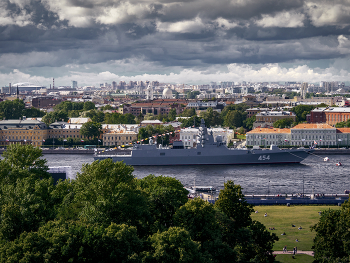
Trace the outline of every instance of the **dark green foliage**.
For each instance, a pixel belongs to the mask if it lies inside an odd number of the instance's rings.
[[[293,111],[296,115],[296,121],[297,123],[306,121],[306,115],[309,114],[310,114],[311,110],[312,110],[316,107],[315,106],[309,105],[299,105],[292,108],[292,113]]]
[[[150,209],[154,222],[153,223],[153,231],[164,230],[168,228],[173,225],[173,216],[179,207],[180,207],[186,203],[188,198],[187,197],[188,191],[184,189],[182,184],[177,180],[173,178],[169,177],[165,177],[161,176],[157,177],[153,175],[150,175],[138,181],[138,183],[142,189],[146,192],[148,197]]]
[[[321,215],[320,219],[318,223],[312,227],[312,230],[316,232],[316,236],[314,240],[313,248],[315,253],[315,262],[349,262],[350,256],[350,231],[349,233],[350,225],[350,205],[347,200],[342,206],[341,210],[333,210],[323,211]]]
[[[282,119],[275,122],[274,121],[273,127],[276,128],[285,128],[292,127],[292,125],[294,121],[292,118],[285,118],[287,119]]]
[[[106,113],[104,123],[109,124],[134,124],[136,123],[135,118],[135,116],[129,113],[125,114],[115,113]]]
[[[187,91],[186,94],[186,98],[189,99],[195,99],[198,94],[199,96],[200,92],[198,91]]]
[[[0,248],[0,262],[91,262],[141,262],[140,253],[142,246],[142,241],[137,237],[136,228],[125,225],[118,225],[112,222],[107,228],[97,225],[88,225],[81,222],[49,222],[39,228],[37,232],[24,232],[17,240],[3,244]]]
[[[201,262],[205,262],[205,259],[200,251],[200,244],[192,240],[189,234],[185,229],[177,227],[171,227],[166,231],[162,232],[158,232],[151,236],[149,240],[151,242],[151,246],[150,250],[146,253],[146,257],[144,258],[144,262],[157,263],[161,263],[165,262],[169,263],[173,262],[174,263],[182,262],[184,263]]]
[[[0,119],[18,119],[24,117],[22,116],[31,117],[41,117],[45,115],[45,113],[35,108],[26,109],[23,100],[16,99],[12,101],[8,100],[0,102]]]
[[[174,128],[170,125],[166,126],[158,126],[146,125],[148,126],[139,129],[138,139],[140,140],[144,140],[143,144],[144,143],[148,144],[149,140],[149,138],[153,136],[157,136],[157,143],[158,144],[168,145],[170,136],[174,136],[174,134],[170,134],[170,132],[174,132]],[[153,138],[153,142],[154,140],[156,138]],[[160,136],[157,135],[162,135]]]
[[[201,118],[196,116],[193,116],[193,117],[185,119],[179,119],[179,120],[182,124],[181,123],[181,127],[191,127],[196,126],[194,127],[199,127],[201,123]]]
[[[205,111],[207,112],[202,112],[200,115],[200,117],[204,119],[207,126],[210,127],[218,126],[222,124],[222,122],[220,114],[216,111],[213,110],[213,108],[209,108]]]
[[[54,111],[46,114],[42,119],[43,122],[48,125],[57,121],[63,121],[67,122],[69,118],[68,117],[68,113],[62,110],[57,110],[59,111]]]
[[[339,122],[334,126],[337,128],[339,128],[350,127],[350,120],[346,120],[348,121]]]
[[[249,131],[253,129],[253,124],[256,120],[256,116],[255,115],[251,117],[246,119],[246,120],[243,121],[243,126]]]
[[[43,156],[41,149],[30,145],[11,144],[8,148],[3,154],[4,159],[0,161],[0,181],[2,185],[11,184],[16,184],[17,179],[21,179],[32,176],[36,179],[43,178],[49,179],[51,177],[47,172],[48,168],[45,159],[39,159]]]
[[[80,134],[88,138],[94,137],[92,138],[98,138],[102,132],[102,125],[98,123],[94,122],[87,122],[83,124],[80,130]]]
[[[215,207],[219,209],[226,214],[229,218],[233,219],[237,228],[241,228],[244,227],[249,226],[252,222],[250,215],[253,211],[252,205],[248,204],[243,195],[241,185],[235,185],[233,181],[229,180],[224,184],[225,188],[220,191],[219,198],[215,203]]]
[[[104,115],[103,111],[92,109],[94,110],[91,110],[87,112],[86,112],[85,116],[90,118],[92,122],[100,123],[104,122],[105,118],[105,113]]]
[[[196,115],[195,109],[193,108],[189,109],[186,109],[182,112],[181,117],[191,117]]]
[[[245,202],[240,186],[236,186],[230,181],[226,184],[215,206],[199,198],[188,201],[187,192],[179,181],[173,178],[150,175],[142,179],[135,179],[132,174],[133,168],[121,162],[114,163],[111,159],[85,164],[75,180],[71,181],[67,180],[53,184],[53,180],[47,173],[46,160],[40,160],[42,150],[28,146],[18,146],[10,146],[0,163],[0,262],[159,262],[206,262],[210,263],[235,262],[272,262],[271,248],[277,237],[269,233],[264,226],[250,219],[251,206]],[[343,245],[344,249],[348,249],[347,245]]]

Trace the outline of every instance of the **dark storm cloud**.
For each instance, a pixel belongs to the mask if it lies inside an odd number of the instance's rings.
[[[58,1],[52,0],[34,1],[19,0],[11,2],[6,0],[3,13],[7,19],[0,23],[0,60],[2,68],[53,67],[62,67],[69,64],[84,65],[136,58],[156,63],[166,67],[177,66],[185,68],[199,68],[216,64],[245,63],[276,63],[300,60],[310,60],[336,58],[349,54],[347,42],[350,27],[347,15],[349,5],[344,1],[341,6],[331,5],[330,1],[315,1],[315,3],[299,0],[258,0],[217,1],[211,0],[176,1],[91,1],[74,0]],[[341,50],[337,38],[343,34]],[[21,23],[16,22],[16,18],[21,18]]]

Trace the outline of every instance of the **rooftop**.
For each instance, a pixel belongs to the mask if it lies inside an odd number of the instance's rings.
[[[335,129],[334,127],[325,123],[317,124],[313,124],[301,123],[303,124],[299,124],[293,127],[292,129]]]
[[[257,128],[251,131],[247,132],[247,134],[251,134],[262,133],[260,134],[267,133],[290,133],[291,131],[290,129],[286,128],[281,129],[279,128]]]

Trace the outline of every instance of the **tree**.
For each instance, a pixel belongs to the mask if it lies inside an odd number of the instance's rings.
[[[286,119],[281,119],[275,122],[274,121],[273,127],[276,128],[284,128],[291,127],[294,121],[292,118],[284,118]]]
[[[271,234],[267,231],[265,226],[258,222],[252,220],[250,215],[253,211],[252,206],[245,199],[240,185],[235,185],[233,181],[230,180],[224,184],[224,190],[220,191],[219,197],[214,206],[228,217],[226,218],[222,216],[219,218],[222,227],[223,239],[232,248],[234,248],[240,261],[245,262],[273,262],[274,258],[272,254],[273,244],[278,238],[275,234]]]
[[[106,114],[102,111],[97,110],[93,109],[85,113],[85,116],[90,118],[92,121],[93,122],[100,123],[104,122],[104,121],[109,113],[106,113]],[[111,122],[106,122],[112,124],[114,124]]]
[[[10,184],[14,184],[18,179],[25,178],[33,175],[35,179],[45,178],[47,179],[51,177],[48,172],[48,167],[45,159],[39,159],[43,156],[42,151],[40,148],[29,145],[11,144],[3,154],[4,159],[0,161],[0,181],[2,185]]]
[[[55,111],[48,113],[43,117],[42,121],[46,123],[44,124],[51,125],[49,124],[56,122],[54,121],[59,121],[63,120],[64,121],[68,121],[68,113],[62,110],[58,110],[60,111]]]
[[[224,126],[232,128],[239,127],[241,127],[243,123],[242,120],[242,115],[240,111],[235,110],[233,111],[228,111],[224,119]]]
[[[173,226],[173,217],[178,208],[186,203],[188,199],[187,197],[188,191],[184,189],[182,184],[178,180],[174,178],[168,177],[150,175],[138,181],[138,183],[140,186],[147,194],[150,207],[150,211],[154,220],[153,225],[153,233],[159,230],[162,231],[172,226]]]
[[[26,109],[23,110],[23,116],[30,117],[42,117],[46,114],[45,112],[40,110],[33,107]]]
[[[174,121],[175,120],[177,115],[176,110],[177,109],[173,108],[169,111],[168,117],[170,121]]]
[[[202,112],[201,114],[201,118],[204,118],[205,122],[207,127],[211,127],[219,125],[223,124],[222,123],[220,115],[218,112],[213,110],[211,107],[207,109],[206,112]]]
[[[253,125],[256,120],[256,116],[255,115],[251,117],[246,119],[246,120],[243,121],[243,126],[249,131],[253,129]]]
[[[146,262],[154,263],[153,262],[159,263],[166,262],[172,262],[176,263],[181,262],[185,263],[200,262],[204,262],[204,258],[200,250],[200,244],[192,240],[189,234],[185,229],[177,227],[170,227],[167,231],[155,233],[150,239],[152,249],[148,251],[144,260]]]
[[[98,225],[85,224],[82,222],[74,222],[52,221],[42,226],[35,232],[25,232],[17,239],[11,242],[7,242],[0,247],[0,256],[3,262],[101,262],[141,262],[141,258],[140,253],[142,249],[142,242],[137,236],[135,227],[124,225],[119,225],[112,223],[106,228]]]
[[[56,217],[57,212],[57,208],[62,201],[68,189],[66,183],[59,182],[56,188],[53,183],[53,179],[47,171],[46,160],[40,159],[42,152],[40,148],[36,148],[30,145],[11,145],[3,155],[4,159],[0,161],[0,240],[10,241],[15,239],[24,231],[28,232],[37,230],[39,226]]]
[[[350,205],[348,201],[347,201],[342,205],[341,210],[331,210],[331,209],[322,212],[319,222],[310,229],[316,232],[316,235],[314,239],[314,243],[313,247],[315,255],[315,262],[349,262],[350,252],[350,234],[348,230],[350,227]]]
[[[306,115],[310,113],[315,107],[316,106],[308,105],[299,105],[294,107],[293,106],[292,110],[296,115],[296,120],[297,122],[301,122],[306,121]]]
[[[178,209],[174,216],[174,221],[177,226],[186,229],[190,235],[192,240],[201,243],[201,252],[207,260],[209,262],[234,262],[235,254],[233,249],[226,243],[222,239],[221,223],[217,219],[216,215],[218,213],[211,204],[199,198],[194,199],[189,201],[184,205]]]
[[[195,109],[193,108],[189,109],[185,109],[182,113],[181,116],[184,117],[191,117],[196,115]]]
[[[86,111],[92,110],[95,109],[95,105],[94,103],[90,101],[85,101],[87,102],[84,102],[83,110]]]
[[[182,127],[193,127],[195,124],[195,127],[199,127],[201,123],[201,118],[196,116],[194,116],[192,117],[187,119],[183,119],[179,118],[178,120],[182,123],[181,126]]]
[[[23,101],[23,100],[16,99],[12,101],[8,100],[0,102],[0,118],[3,119],[17,119],[17,120],[23,116],[26,116],[22,114],[25,112],[25,105]]]
[[[83,124],[80,130],[81,135],[85,136],[85,137],[89,138],[93,137],[95,139],[100,136],[102,128],[102,125],[98,123],[94,122],[87,122]]]
[[[150,219],[147,200],[142,191],[136,187],[134,178],[132,174],[133,170],[132,166],[127,166],[121,162],[114,162],[110,159],[106,159],[102,161],[96,161],[91,164],[85,164],[82,168],[82,172],[77,174],[77,176],[72,193],[71,198],[67,198],[64,203],[61,214],[64,215],[76,214],[75,220],[80,219],[87,222],[100,224],[107,227],[112,222],[119,224],[126,224],[137,227],[140,232],[144,234],[148,227],[147,223]]]
[[[223,212],[230,218],[234,220],[237,228],[245,227],[251,224],[252,221],[250,215],[253,211],[252,205],[251,205],[246,201],[242,192],[242,189],[240,185],[235,185],[233,181],[229,180],[224,185],[224,189],[220,191],[218,200],[215,203],[215,207],[219,209]]]

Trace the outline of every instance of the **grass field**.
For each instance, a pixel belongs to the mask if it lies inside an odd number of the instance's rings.
[[[252,219],[260,222],[265,225],[267,229],[275,227],[275,230],[270,230],[270,232],[275,233],[280,240],[275,243],[274,248],[275,251],[282,251],[283,247],[286,246],[288,250],[292,250],[296,246],[299,250],[310,251],[312,250],[313,240],[315,236],[315,232],[310,230],[310,227],[318,222],[320,216],[318,212],[330,209],[340,209],[340,206],[296,206],[257,206],[253,209],[259,213],[252,213]],[[284,231],[287,235],[281,235]],[[281,261],[285,263],[290,261]],[[298,230],[301,225],[302,229]],[[295,228],[291,226],[295,224]],[[295,242],[297,238],[299,242]],[[263,215],[267,213],[266,217]],[[297,262],[296,260],[292,262]],[[292,261],[291,255],[290,257]]]
[[[314,259],[312,256],[306,255],[298,254],[293,257],[295,258],[292,258],[292,255],[277,255],[276,258],[275,262],[278,263],[289,263],[291,262],[296,263],[300,262],[301,263],[312,263]]]

